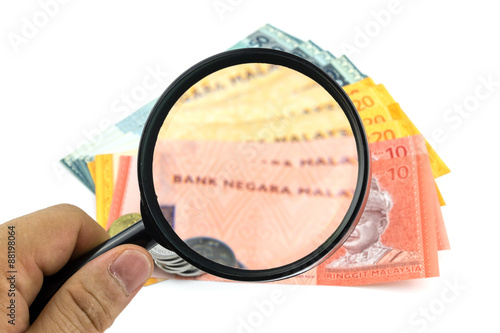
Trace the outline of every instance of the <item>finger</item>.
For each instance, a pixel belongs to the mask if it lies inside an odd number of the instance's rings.
[[[147,250],[134,245],[122,245],[105,253],[88,263],[70,278],[53,297],[33,324],[28,332],[102,332],[110,327],[115,319],[137,293],[151,275],[154,266],[153,261]]]
[[[19,218],[6,223],[6,225],[14,225],[16,229],[17,245],[16,250],[18,271],[20,278],[17,283],[17,289],[24,297],[28,304],[31,304],[42,285],[43,277],[52,275],[58,271],[70,260],[80,256],[109,238],[105,230],[83,211],[75,206],[67,205],[57,205]]]

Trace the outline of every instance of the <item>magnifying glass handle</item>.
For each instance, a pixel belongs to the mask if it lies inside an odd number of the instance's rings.
[[[150,235],[145,228],[143,221],[139,221],[103,243],[81,257],[69,263],[58,272],[51,276],[45,278],[41,289],[37,296],[29,308],[30,314],[30,323],[33,323],[52,297],[70,277],[87,263],[102,254],[122,244],[135,244],[144,247],[148,250],[157,244]]]

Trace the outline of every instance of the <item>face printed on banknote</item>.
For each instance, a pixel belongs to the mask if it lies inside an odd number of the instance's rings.
[[[344,247],[349,254],[353,254],[360,253],[369,248],[376,243],[380,241],[380,237],[386,229],[388,222],[387,215],[376,211],[366,211],[361,218],[357,226],[344,244]]]
[[[417,256],[413,253],[393,248],[381,242],[381,237],[386,230],[389,224],[389,212],[393,206],[393,202],[389,192],[381,190],[377,179],[373,178],[368,199],[365,210],[355,229],[346,241],[343,246],[346,251],[345,255],[329,264],[326,268],[344,268],[368,266],[383,263],[393,263],[403,259],[407,260],[412,257]]]

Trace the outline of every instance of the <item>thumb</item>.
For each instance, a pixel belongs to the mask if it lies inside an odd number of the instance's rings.
[[[133,245],[122,245],[107,252],[88,263],[70,278],[53,297],[27,332],[102,332],[109,328],[115,319],[128,304],[146,282],[153,270],[153,261],[146,249]]]

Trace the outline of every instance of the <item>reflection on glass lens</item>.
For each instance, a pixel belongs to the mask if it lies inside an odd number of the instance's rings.
[[[158,135],[153,160],[154,187],[161,207],[175,207],[175,232],[194,250],[206,258],[226,266],[252,270],[273,268],[293,263],[319,248],[339,227],[351,203],[357,180],[358,164],[356,145],[349,122],[338,104],[324,88],[306,76],[288,68],[274,65],[253,63],[229,67],[211,74],[191,87],[177,102],[170,111]]]

